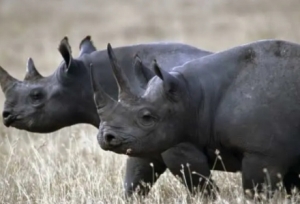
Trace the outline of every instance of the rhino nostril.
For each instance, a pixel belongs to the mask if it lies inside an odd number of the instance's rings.
[[[2,116],[4,118],[8,118],[11,114],[11,112],[9,111],[3,111]]]
[[[110,133],[106,133],[104,136],[104,139],[106,143],[110,146],[115,146],[113,147],[118,146],[121,144],[121,140],[114,135],[115,134]]]
[[[115,139],[115,136],[109,133],[107,134],[105,134],[105,141],[109,143],[114,139]]]

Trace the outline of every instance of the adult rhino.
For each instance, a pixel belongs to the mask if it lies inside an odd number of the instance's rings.
[[[44,77],[37,71],[32,59],[28,59],[27,72],[24,81],[19,81],[8,74],[4,69],[0,68],[0,83],[6,98],[3,114],[3,120],[5,125],[32,132],[43,133],[52,132],[64,127],[80,123],[84,123],[91,124],[98,129],[100,122],[93,99],[93,94],[88,73],[89,64],[92,63],[95,68],[95,77],[97,77],[97,81],[111,97],[116,99],[118,95],[118,88],[111,70],[106,50],[101,51],[97,51],[91,40],[89,35],[80,42],[80,53],[78,58],[74,59],[71,53],[71,48],[66,37],[61,40],[59,47],[59,51],[64,60],[52,75]],[[160,175],[168,168],[175,175],[179,175],[186,183],[190,191],[191,191],[200,184],[199,175],[189,173],[193,171],[197,172],[201,169],[202,162],[198,162],[198,156],[202,153],[190,143],[181,143],[158,156],[150,158],[129,157],[127,163],[125,181],[126,194],[130,195],[142,181],[153,184]],[[155,58],[164,66],[166,71],[185,62],[211,54],[211,52],[201,50],[185,44],[177,43],[150,43],[120,47],[115,49],[116,54],[120,59],[120,63],[125,67],[124,71],[129,79],[135,84],[134,90],[136,94],[141,93],[145,87],[140,82],[135,79],[135,72],[143,76],[145,81],[149,80],[150,74],[148,67],[152,68],[151,63]],[[141,185],[139,193],[144,195],[148,193],[150,187]],[[181,164],[190,163],[190,169],[184,167],[184,174],[180,173],[182,169]],[[212,151],[211,164],[215,161],[216,156]],[[154,170],[158,177],[153,177]],[[152,168],[149,163],[153,164]]]
[[[196,145],[201,152],[197,158],[203,163],[199,173],[210,178],[209,159],[205,149],[219,149],[221,157],[224,151],[232,154],[241,166],[243,188],[253,193],[253,185],[257,187],[258,192],[262,191],[262,184],[267,175],[269,187],[268,196],[272,195],[277,186],[276,185],[282,178],[288,193],[291,193],[291,186],[296,185],[299,189],[300,157],[300,45],[280,40],[262,40],[233,48],[195,60],[191,61],[168,72],[162,69],[163,65],[156,61],[154,71],[156,76],[145,82],[144,86],[147,87],[143,95],[137,95],[131,91],[132,85],[118,64],[112,49],[108,44],[108,51],[115,77],[119,87],[119,93],[118,102],[107,95],[91,74],[95,102],[101,122],[97,138],[100,145],[104,150],[109,150],[120,154],[124,154],[129,151],[131,156],[141,156],[160,153],[183,142],[190,142]]]

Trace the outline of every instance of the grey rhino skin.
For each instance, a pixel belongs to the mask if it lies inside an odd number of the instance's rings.
[[[0,68],[0,81],[2,89],[5,94],[6,98],[3,114],[3,120],[5,125],[32,132],[43,133],[52,132],[64,127],[80,123],[84,123],[91,124],[98,129],[100,122],[93,99],[93,94],[87,69],[91,62],[95,68],[95,74],[97,81],[111,97],[117,98],[118,94],[118,88],[111,70],[106,50],[101,51],[97,51],[91,40],[89,35],[80,42],[80,53],[78,58],[74,59],[71,53],[71,48],[66,37],[61,42],[59,46],[59,50],[64,60],[53,74],[47,77],[43,77],[37,70],[32,59],[28,59],[27,72],[24,81],[19,81],[8,74],[4,69]],[[125,181],[129,185],[125,185],[126,191],[126,195],[131,195],[143,179],[147,183],[154,184],[156,180],[168,167],[174,175],[178,175],[184,179],[190,191],[199,184],[199,175],[194,174],[190,176],[190,171],[198,172],[201,168],[202,162],[199,163],[197,157],[199,150],[189,143],[181,143],[175,147],[171,148],[162,154],[162,157],[149,158],[129,157],[127,163]],[[145,89],[140,82],[135,80],[134,73],[138,73],[143,75],[145,80],[152,76],[147,75],[149,66],[153,71],[151,63],[155,57],[164,66],[166,71],[170,70],[174,66],[180,65],[188,61],[210,54],[211,52],[201,50],[188,45],[177,43],[153,43],[128,46],[116,48],[116,54],[120,59],[121,64],[125,67],[124,71],[127,75],[136,85],[134,90],[137,94]],[[223,170],[223,167],[220,162],[214,165],[216,155],[211,151],[210,162],[212,168]],[[148,193],[151,187],[141,185],[139,193],[144,195]],[[190,163],[190,168],[184,167],[184,176],[181,172],[181,165]],[[240,167],[235,167],[234,162],[227,170],[234,171]],[[157,177],[153,176],[153,169],[157,175]],[[153,168],[149,164],[153,163]]]
[[[131,91],[132,84],[127,79],[119,65],[111,47],[108,44],[108,51],[115,77],[120,88],[118,102],[108,96],[96,83],[92,75],[95,102],[101,122],[97,138],[101,148],[122,154],[129,150],[132,156],[141,156],[160,153],[171,147],[183,142],[190,142],[204,151],[196,156],[202,163],[202,169],[198,173],[208,178],[210,177],[210,163],[205,149],[220,149],[220,156],[225,151],[235,156],[241,168],[243,189],[253,195],[253,185],[258,185],[258,192],[262,191],[262,184],[267,173],[269,186],[267,196],[272,196],[278,182],[282,179],[288,193],[290,194],[292,185],[299,188],[300,158],[300,45],[280,40],[262,40],[233,48],[195,60],[191,61],[168,72],[159,67],[160,62],[156,61],[154,65],[155,76],[144,85],[146,89],[142,95],[137,95]]]

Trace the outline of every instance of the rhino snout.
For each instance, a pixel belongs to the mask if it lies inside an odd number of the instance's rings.
[[[108,132],[104,132],[102,135],[102,137],[101,142],[105,144],[101,144],[107,149],[110,149],[118,146],[121,145],[121,139],[114,133],[110,131]]]
[[[2,113],[3,121],[5,126],[8,127],[14,122],[16,118],[12,113],[10,110],[4,110]]]

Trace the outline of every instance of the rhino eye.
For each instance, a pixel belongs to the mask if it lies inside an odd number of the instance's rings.
[[[41,94],[39,93],[35,93],[31,95],[32,99],[33,99],[37,100],[41,98]]]
[[[155,123],[156,118],[148,111],[143,111],[140,115],[140,121],[141,125],[149,127],[149,126],[153,126]]]
[[[41,101],[40,100],[43,98],[43,94],[39,91],[34,91],[30,93],[30,97],[33,103],[37,103]]]
[[[143,115],[143,117],[142,117],[145,122],[151,122],[153,119],[151,115],[145,114],[147,115]]]

